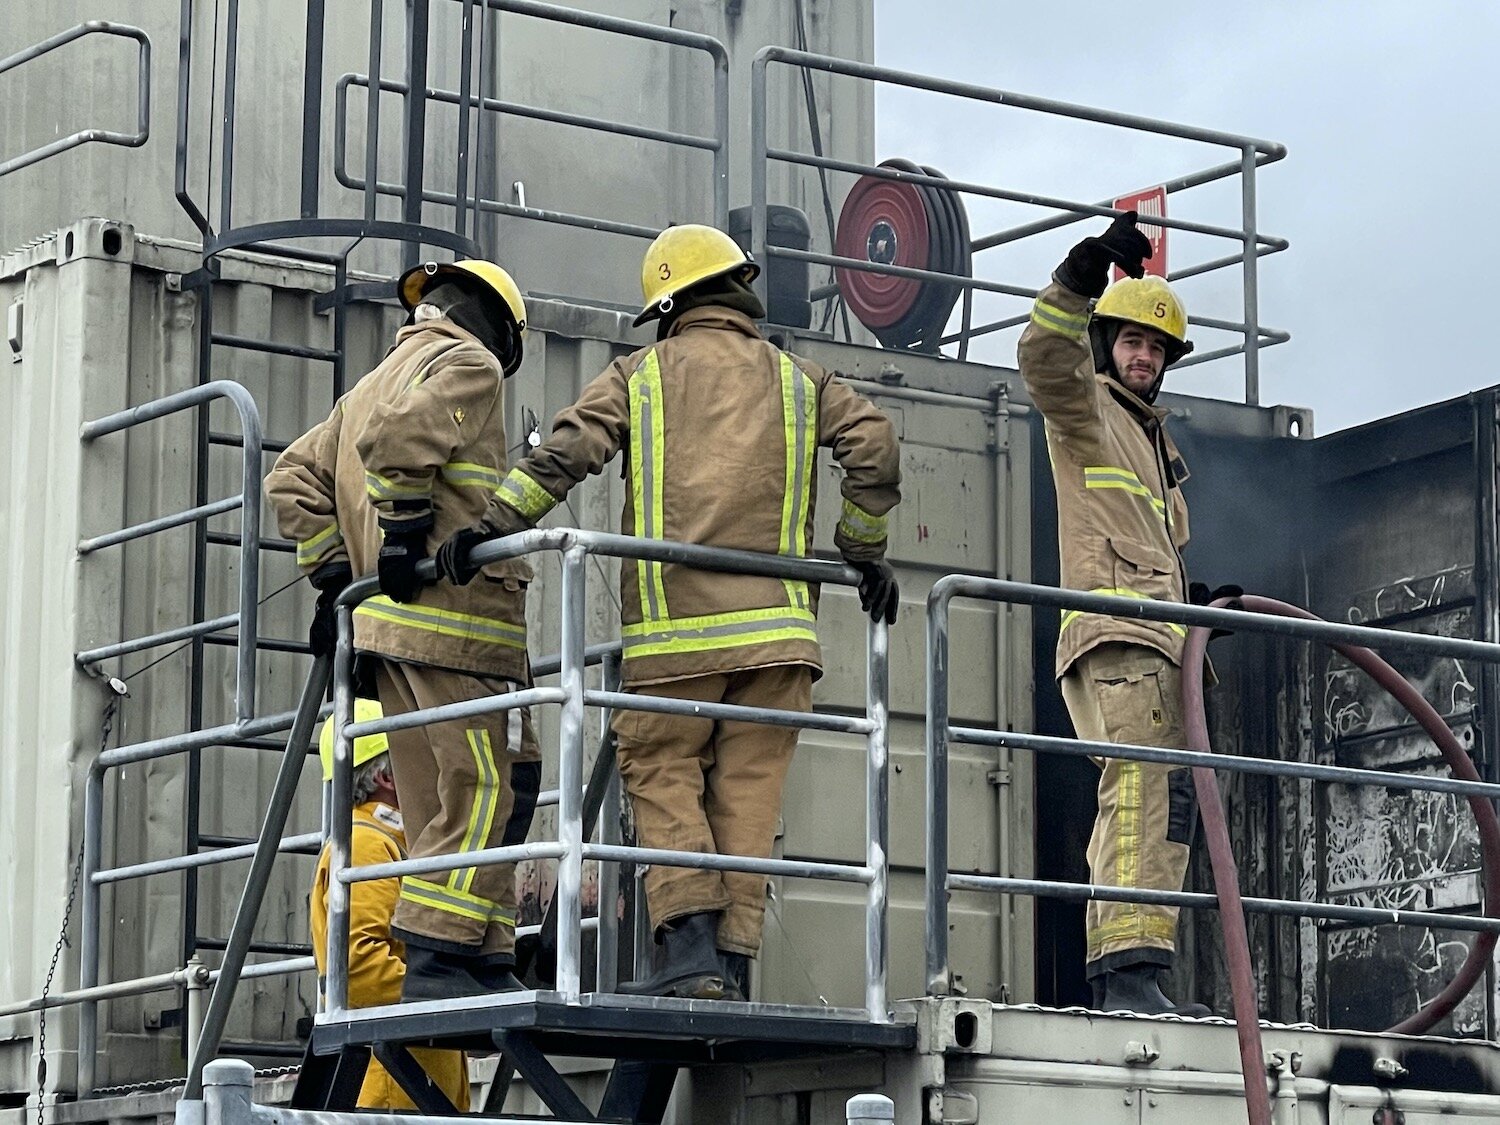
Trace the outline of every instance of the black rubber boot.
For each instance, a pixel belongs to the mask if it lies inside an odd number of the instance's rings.
[[[462,955],[444,951],[439,951],[408,943],[406,951],[406,971],[402,983],[401,1002],[437,1000],[464,997],[481,997],[489,995],[495,990],[486,986],[474,973],[479,958],[475,955]]]
[[[516,963],[515,956],[508,954],[487,954],[476,958],[471,968],[472,975],[491,993],[498,993],[520,991],[525,987],[514,974]]]
[[[656,972],[645,981],[623,984],[619,990],[623,995],[668,996],[692,999],[722,999],[725,992],[725,981],[714,944],[720,915],[716,912],[703,912],[680,917],[657,930]]]
[[[723,1000],[746,1001],[749,993],[749,971],[750,959],[746,954],[719,950],[717,956],[724,983]]]
[[[1146,1015],[1170,1014],[1191,1017],[1204,1017],[1212,1014],[1206,1006],[1194,1003],[1176,1004],[1161,991],[1158,978],[1160,967],[1152,964],[1134,964],[1104,973],[1104,995],[1100,1009],[1106,1012],[1129,1012]]]

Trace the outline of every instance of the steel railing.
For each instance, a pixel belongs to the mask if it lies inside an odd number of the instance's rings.
[[[480,211],[646,239],[661,233],[659,227],[527,206],[523,199],[510,203],[467,193],[469,142],[468,114],[472,110],[644,140],[712,154],[712,222],[720,229],[727,229],[729,209],[729,55],[723,44],[710,35],[527,0],[452,0],[464,3],[466,11],[474,6],[706,53],[713,66],[712,100],[714,127],[713,136],[635,125],[590,115],[571,113],[487,96],[483,87],[490,74],[491,41],[481,33],[481,88],[477,94],[470,90],[468,66],[464,65],[460,90],[450,91],[423,86],[419,96],[411,98],[412,84],[380,77],[380,52],[372,47],[368,73],[344,73],[336,82],[334,176],[342,186],[363,193],[366,217],[374,218],[376,196],[385,195],[453,207],[461,224],[467,207]],[[406,104],[434,102],[459,107],[456,187],[452,193],[432,190],[419,182],[420,191],[410,190],[411,180],[401,183],[378,180],[380,93],[400,94]],[[348,169],[348,106],[350,86],[366,90],[364,173],[356,176]],[[475,163],[485,160],[483,125],[477,131]]]
[[[1455,794],[1494,800],[1500,797],[1500,784],[1301,762],[1089,741],[953,725],[950,720],[949,607],[954,597],[1263,634],[1304,640],[1402,650],[1500,665],[1500,644],[1481,641],[1091,593],[971,576],[947,575],[934,584],[927,602],[926,735],[926,987],[929,995],[947,995],[952,989],[949,955],[948,892],[962,890],[1085,901],[1094,900],[1217,909],[1218,895],[1037,880],[950,871],[948,864],[948,757],[951,744],[966,744],[1032,752],[1116,758],[1304,780]],[[1407,925],[1460,931],[1500,933],[1500,918],[1342,905],[1303,900],[1246,897],[1242,905],[1251,912],[1370,925]]]
[[[1260,139],[1063,102],[777,46],[767,46],[754,57],[751,80],[751,254],[763,264],[776,257],[824,266],[962,286],[964,297],[960,331],[941,342],[959,344],[959,359],[965,358],[970,339],[1026,323],[1027,313],[979,326],[971,325],[972,295],[977,291],[1033,300],[1038,289],[968,276],[773,245],[768,241],[768,165],[775,162],[946,189],[964,195],[1034,205],[1064,214],[972,240],[973,252],[1011,243],[1092,216],[1111,217],[1117,214],[1110,202],[1087,203],[769,146],[768,68],[778,64],[1035,112],[1235,149],[1238,158],[1166,183],[1167,192],[1177,192],[1238,175],[1240,179],[1241,213],[1236,227],[1151,215],[1150,224],[1240,243],[1240,251],[1170,273],[1168,280],[1179,280],[1238,265],[1242,275],[1242,320],[1236,321],[1193,315],[1189,323],[1241,335],[1242,343],[1193,355],[1177,364],[1177,368],[1243,354],[1245,402],[1259,403],[1259,349],[1289,340],[1288,333],[1259,325],[1258,259],[1287,249],[1287,241],[1257,231],[1256,170],[1285,156],[1284,146]],[[814,300],[828,300],[839,294],[837,284],[814,291]],[[756,282],[764,295],[765,274]]]
[[[134,132],[103,129],[84,129],[54,140],[13,158],[0,162],[0,177],[41,162],[51,157],[91,142],[134,148],[146,144],[150,133],[150,98],[152,71],[152,46],[150,37],[140,28],[110,21],[94,20],[79,24],[25,49],[0,60],[0,75],[84,37],[97,34],[131,39],[138,44],[138,70],[136,127]]]

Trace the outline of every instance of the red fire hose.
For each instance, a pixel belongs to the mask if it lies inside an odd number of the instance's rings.
[[[1210,854],[1228,964],[1250,1125],[1270,1125],[1271,1118],[1256,992],[1237,873],[1215,772],[1200,766],[1193,775]],[[1480,780],[1470,758],[1437,711],[1405,678],[1370,648],[1335,643],[1334,648],[1370,676],[1406,709],[1438,746],[1452,775],[1463,780]],[[1496,944],[1497,934],[1479,932],[1463,965],[1443,991],[1415,1013],[1389,1029],[1389,1033],[1420,1034],[1448,1015],[1484,974]],[[1190,630],[1183,659],[1183,691],[1189,750],[1211,752],[1204,706],[1202,672],[1210,629],[1197,625]],[[1476,819],[1482,852],[1485,917],[1495,917],[1500,904],[1500,822],[1490,801],[1472,795],[1467,800]],[[1247,611],[1320,621],[1308,610],[1269,598],[1247,594],[1239,600]],[[1212,603],[1220,609],[1229,604],[1229,598]]]

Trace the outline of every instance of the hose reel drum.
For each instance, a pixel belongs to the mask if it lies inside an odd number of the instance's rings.
[[[859,178],[846,198],[836,228],[835,255],[873,263],[972,277],[972,254],[968,221],[960,194],[947,188],[868,175]],[[937,353],[944,328],[964,288],[960,283],[898,276],[850,268],[836,268],[836,281],[850,311],[888,348]],[[945,179],[938,170],[901,159],[887,159],[879,167]]]

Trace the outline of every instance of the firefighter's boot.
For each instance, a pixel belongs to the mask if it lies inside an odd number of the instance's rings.
[[[402,983],[401,1000],[407,1002],[488,996],[495,990],[486,986],[476,972],[479,959],[476,955],[462,955],[407,943],[406,970]]]
[[[719,950],[717,956],[724,983],[723,1000],[744,1001],[748,998],[749,988],[749,958],[746,954]]]
[[[725,981],[715,946],[715,939],[720,915],[716,912],[703,912],[680,917],[657,929],[656,972],[648,980],[621,985],[620,992],[627,995],[667,996],[691,999],[722,999],[725,992]]]
[[[1122,1011],[1145,1015],[1170,1014],[1189,1017],[1205,1017],[1211,1014],[1206,1006],[1194,1003],[1176,1004],[1162,992],[1158,981],[1159,965],[1137,963],[1107,972],[1104,976],[1103,1000],[1099,1007],[1106,1012]]]
[[[486,989],[489,993],[499,993],[524,990],[524,985],[514,974],[516,963],[515,957],[510,954],[487,954],[476,958],[471,968],[472,974]]]

